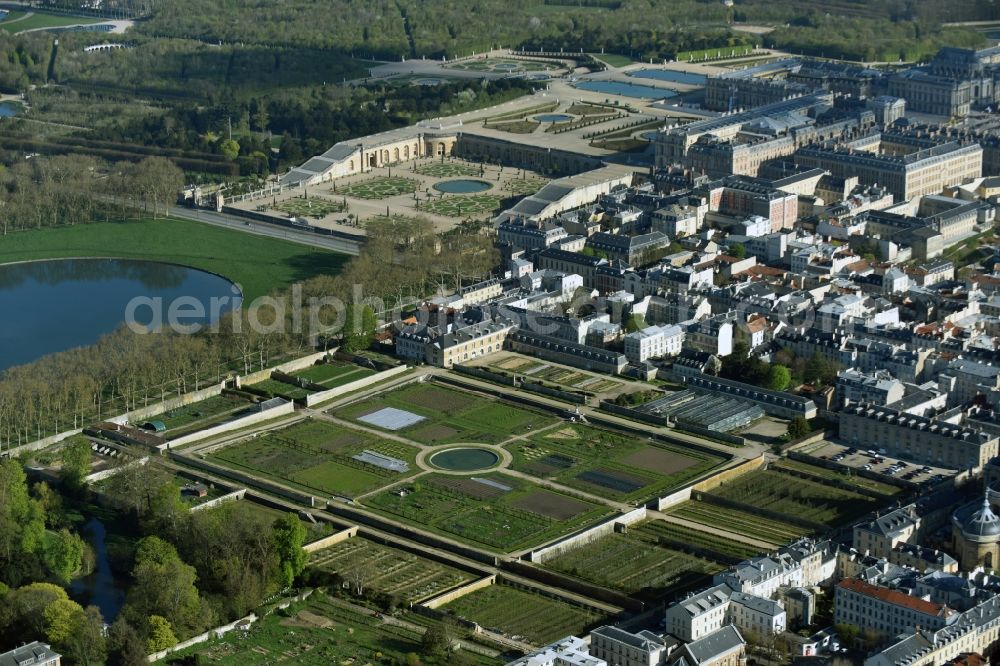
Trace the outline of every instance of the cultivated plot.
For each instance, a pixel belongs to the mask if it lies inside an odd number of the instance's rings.
[[[212,453],[210,458],[219,463],[249,471],[257,475],[322,495],[335,495],[352,497],[407,478],[415,471],[416,448],[393,440],[384,440],[372,435],[315,419],[307,419],[287,427],[242,440]],[[402,473],[389,467],[365,462],[371,458],[362,456],[367,450],[406,464],[407,472]]]
[[[407,386],[352,405],[332,410],[333,415],[355,421],[374,415],[388,407],[422,417],[420,421],[395,432],[420,444],[437,445],[455,443],[498,443],[516,434],[520,435],[556,423],[555,418],[537,412],[430,383],[420,383]],[[388,427],[380,426],[388,432]]]
[[[478,590],[444,606],[443,609],[454,612],[458,616],[477,623],[483,627],[537,645],[544,645],[569,635],[580,635],[603,620],[604,616],[595,609],[571,604],[556,598],[502,584],[497,584]]]
[[[666,513],[676,516],[690,522],[702,525],[708,529],[717,528],[781,546],[791,542],[802,536],[812,534],[814,530],[791,523],[765,517],[753,512],[715,505],[695,500],[683,502],[668,509]]]
[[[504,552],[536,545],[588,524],[610,511],[605,507],[538,487],[527,481],[498,473],[470,477],[433,474],[423,476],[414,482],[376,494],[365,499],[367,506],[445,535]]]
[[[354,537],[328,548],[310,554],[309,567],[337,574],[343,581],[354,586],[396,596],[404,602],[418,602],[435,596],[447,590],[471,581],[475,578],[472,574],[404,551],[384,546],[360,537]]]
[[[749,512],[762,509],[774,514],[801,519],[827,527],[834,527],[861,516],[883,505],[884,501],[841,488],[798,477],[780,470],[759,470],[744,475],[706,494],[738,503]]]
[[[545,562],[544,567],[608,588],[645,598],[661,598],[666,594],[696,587],[706,582],[709,576],[726,568],[722,562],[661,544],[655,528],[650,530],[641,525],[631,527],[624,533],[616,533],[586,544]]]
[[[513,469],[605,497],[618,500],[638,499],[661,495],[720,464],[724,458],[707,453],[674,447],[603,429],[576,424],[567,424],[559,428],[536,433],[526,441],[520,440],[506,445],[514,458]]]

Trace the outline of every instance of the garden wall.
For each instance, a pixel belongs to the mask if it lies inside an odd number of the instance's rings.
[[[477,580],[471,582],[467,584],[443,593],[429,600],[422,602],[422,605],[428,608],[435,609],[471,593],[492,585],[496,583],[497,575],[496,574]]]
[[[252,613],[246,617],[235,621],[229,624],[220,626],[181,642],[170,648],[147,656],[147,661],[152,663],[164,658],[170,654],[177,652],[197,644],[205,642],[212,638],[219,638],[238,626],[247,626],[251,625],[258,620],[258,616]]]
[[[738,477],[753,471],[763,468],[766,462],[766,457],[762,454],[757,457],[746,461],[735,466],[721,471],[702,481],[693,485],[691,489],[697,491],[708,491],[714,489],[723,484]]]
[[[518,560],[504,562],[500,565],[502,569],[540,583],[571,591],[576,594],[633,612],[640,612],[644,610],[645,606],[644,602],[635,599],[623,593],[598,586],[563,574],[555,571],[534,566]]]
[[[245,487],[226,494],[222,496],[191,507],[190,511],[193,512],[216,507],[224,503],[234,501],[238,501],[243,499],[246,493]]]
[[[160,402],[122,414],[108,420],[115,423],[124,424],[147,420],[171,410],[220,395],[226,384],[222,382]]]
[[[279,406],[254,414],[220,424],[206,429],[197,431],[170,441],[161,446],[161,450],[169,450],[176,447],[180,447],[203,439],[242,428],[281,416],[290,414],[294,412],[294,403],[289,401]]]
[[[380,372],[328,390],[307,395],[305,399],[305,406],[310,407],[319,404],[389,379],[410,371],[409,366],[403,365]]]
[[[237,388],[244,384],[251,384],[264,381],[270,378],[272,372],[277,371],[286,373],[290,373],[305,369],[313,365],[327,356],[328,352],[324,351],[314,353],[279,365],[254,372],[244,376],[236,376],[236,385]]]
[[[563,554],[573,549],[592,542],[602,537],[615,533],[615,525],[619,523],[629,525],[645,520],[647,516],[647,510],[645,506],[611,518],[589,529],[556,542],[550,545],[531,552],[528,556],[529,561],[540,564],[547,560]]]
[[[234,470],[194,457],[185,456],[169,451],[166,455],[184,465],[195,467],[214,474],[237,481],[248,486],[257,487],[265,491],[312,507],[316,507],[316,499],[312,496],[278,485],[267,480]]]
[[[83,480],[85,484],[89,485],[121,473],[131,465],[144,465],[148,463],[150,457],[146,456],[132,462],[126,465],[117,466],[99,471],[86,476]]]
[[[307,554],[325,549],[351,538],[357,536],[359,530],[358,526],[354,526],[304,545],[303,549]]]

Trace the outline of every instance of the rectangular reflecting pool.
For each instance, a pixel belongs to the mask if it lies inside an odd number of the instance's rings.
[[[695,74],[687,72],[672,70],[650,69],[643,69],[628,73],[631,77],[651,79],[697,86],[705,85],[707,78],[705,75]]]
[[[676,96],[677,92],[669,89],[612,81],[584,81],[573,85],[577,88],[593,92],[643,99],[662,99]]]

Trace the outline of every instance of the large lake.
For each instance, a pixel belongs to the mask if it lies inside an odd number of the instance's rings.
[[[163,300],[156,308],[166,322],[171,304],[184,305],[183,312],[196,310],[193,299],[204,306],[204,317],[187,317],[182,323],[211,323],[212,299],[228,297],[226,301],[219,300],[218,313],[229,311],[240,299],[238,291],[228,280],[213,274],[190,268],[154,262],[110,259],[71,259],[0,265],[0,370],[33,361],[48,354],[96,343],[100,337],[115,330],[125,322],[128,305],[136,296]],[[154,322],[152,307],[146,305],[135,309],[134,320],[144,326]]]

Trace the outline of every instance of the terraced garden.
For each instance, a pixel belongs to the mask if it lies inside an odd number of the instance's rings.
[[[797,471],[814,476],[837,481],[882,494],[888,497],[893,497],[904,492],[902,487],[857,475],[851,475],[817,465],[813,465],[805,462],[784,458],[773,464],[771,468]]]
[[[370,199],[382,199],[416,192],[421,184],[416,180],[395,176],[378,176],[373,178],[342,186],[337,190],[337,194],[355,198]]]
[[[776,469],[753,471],[712,491],[712,495],[739,502],[749,507],[755,507],[833,527],[859,517],[880,506],[883,502],[857,493],[794,476]]]
[[[749,537],[778,545],[784,545],[798,538],[813,533],[808,528],[768,518],[752,513],[692,500],[680,504],[667,510],[667,513],[689,521],[745,535]]]
[[[664,540],[706,550],[711,554],[718,554],[741,560],[759,555],[763,549],[684,526],[670,523],[660,520],[652,520],[637,526],[634,531],[636,535],[653,543],[659,543]]]
[[[435,474],[424,475],[411,484],[378,493],[363,500],[366,506],[422,527],[501,552],[507,552],[534,546],[590,524],[609,513],[608,508],[538,487],[527,481],[498,473],[471,477],[459,477]]]
[[[406,478],[414,473],[417,448],[392,440],[382,440],[366,433],[345,428],[319,420],[307,419],[287,427],[242,440],[212,453],[210,459],[230,467],[247,470],[256,474],[305,491],[325,496],[334,495],[353,497]],[[401,473],[356,460],[352,457],[367,450],[407,462],[410,471]]]
[[[506,447],[514,455],[513,469],[616,500],[633,500],[662,495],[720,464],[723,457],[686,449],[680,449],[626,435],[588,426],[568,424],[562,427],[533,435],[529,441],[516,441]]]
[[[401,435],[423,444],[437,445],[461,442],[496,444],[516,434],[522,434],[557,423],[554,417],[498,401],[487,399],[432,383],[420,383],[411,385],[344,407],[338,408],[330,413],[341,418],[355,420],[387,408],[401,409],[424,419],[396,432]]]
[[[605,618],[597,610],[571,604],[561,600],[502,584],[496,584],[464,596],[442,607],[462,618],[476,622],[484,628],[496,630],[510,637],[520,637],[527,642],[541,646],[569,635],[581,635]]]
[[[418,209],[423,212],[450,217],[468,217],[484,215],[490,213],[499,207],[502,197],[497,195],[487,194],[473,194],[469,195],[446,196],[420,204]]]
[[[641,527],[629,529],[627,533],[618,533],[601,538],[545,562],[543,566],[598,585],[648,599],[662,599],[665,595],[696,587],[708,581],[709,577],[725,568],[723,563],[659,545],[654,535],[644,534]]]
[[[418,602],[435,596],[455,587],[472,581],[474,576],[464,571],[401,550],[393,549],[359,537],[355,537],[323,550],[310,553],[309,567],[339,574],[345,582],[359,581],[367,588],[383,593],[396,595],[405,602]]]

